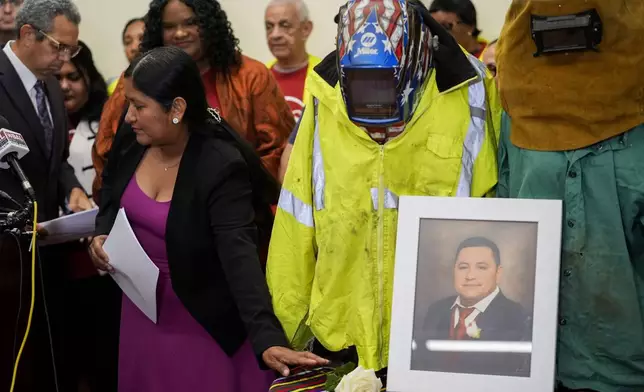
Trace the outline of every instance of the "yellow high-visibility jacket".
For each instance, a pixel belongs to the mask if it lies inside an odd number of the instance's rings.
[[[313,71],[316,65],[317,66],[321,61],[321,59],[313,55],[309,54],[308,59],[308,64],[307,75],[309,75],[314,72]],[[306,81],[305,83],[305,87],[302,101],[305,103],[308,101],[308,94],[306,86]],[[274,59],[266,63],[267,68],[271,69],[276,63],[278,61]]]
[[[118,77],[114,77],[107,81],[107,88],[108,96],[111,96],[115,90],[120,78]]]
[[[378,370],[387,367],[399,196],[406,195],[481,197],[493,194],[497,181],[497,144],[501,113],[494,82],[483,65],[471,56],[464,55],[463,60],[472,77],[439,92],[437,81],[441,73],[434,72],[413,117],[401,135],[383,145],[374,142],[365,131],[350,121],[337,82],[330,83],[315,71],[308,75],[307,86],[309,95],[287,171],[272,235],[267,268],[267,277],[275,311],[294,347],[303,348],[313,335],[329,350],[336,352],[355,345],[362,367]]]

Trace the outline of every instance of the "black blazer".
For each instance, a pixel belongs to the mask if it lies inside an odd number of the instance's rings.
[[[249,335],[254,350],[258,357],[271,346],[289,346],[280,323],[273,312],[269,291],[261,269],[256,246],[257,233],[249,168],[240,151],[229,141],[205,132],[192,131],[179,168],[166,226],[166,245],[173,289],[189,312],[210,334],[228,355],[232,357]],[[130,127],[124,126],[117,132],[103,176],[99,213],[97,217],[97,235],[109,233],[119,209],[121,198],[128,183],[134,174],[147,148],[138,144]]]
[[[51,155],[47,154],[43,129],[29,95],[15,69],[4,52],[0,49],[0,114],[6,118],[14,131],[22,134],[30,150],[19,162],[35,191],[39,209],[39,221],[54,219],[59,216],[59,207],[64,205],[64,201],[74,187],[82,188],[75,176],[73,169],[67,162],[69,150],[68,127],[63,95],[58,81],[52,76],[45,81],[54,128],[53,133],[53,144]],[[8,193],[22,204],[25,198],[19,181],[7,170],[0,170],[0,189]]]
[[[452,306],[457,299],[453,296],[434,303],[429,307],[422,327],[414,332],[414,339],[417,345],[412,356],[412,370],[436,370],[460,373],[524,376],[529,376],[531,355],[527,354],[505,353],[454,353],[432,352],[426,350],[425,340],[449,340],[450,330],[452,322]],[[500,291],[485,311],[477,316],[475,321],[481,332],[479,340],[486,341],[502,341],[515,342],[532,340],[532,317],[521,305],[507,298],[504,294]]]

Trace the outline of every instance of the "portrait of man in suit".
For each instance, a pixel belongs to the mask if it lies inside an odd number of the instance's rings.
[[[532,338],[532,322],[531,313],[520,304],[507,297],[499,285],[504,272],[501,253],[496,243],[486,237],[470,237],[461,242],[454,253],[453,268],[453,285],[456,295],[447,297],[431,304],[426,311],[421,327],[416,329],[414,333],[412,369],[463,373],[520,376],[529,377],[530,354],[523,352],[525,345],[518,345],[516,350],[502,342],[530,342]],[[453,352],[437,348],[435,343],[447,341],[496,342],[503,352],[493,352],[494,348],[479,349],[474,346],[461,345],[463,351]]]

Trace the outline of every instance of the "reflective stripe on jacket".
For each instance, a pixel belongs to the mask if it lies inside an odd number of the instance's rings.
[[[493,193],[497,180],[497,139],[501,113],[493,80],[481,63],[469,56],[479,75],[442,92],[438,89],[434,72],[414,116],[401,135],[383,145],[374,142],[365,131],[349,121],[337,83],[333,88],[316,71],[308,75],[307,86],[310,96],[305,103],[310,109],[304,112],[283,187],[273,231],[268,263],[267,276],[275,311],[294,346],[302,348],[313,335],[329,350],[338,351],[356,345],[361,366],[378,370],[387,366],[399,195],[481,197]]]

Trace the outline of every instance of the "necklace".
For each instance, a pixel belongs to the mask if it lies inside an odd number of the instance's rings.
[[[165,172],[169,171],[168,170],[177,166],[180,164],[180,159],[178,162],[170,166],[166,166],[164,169]]]
[[[153,156],[154,161],[155,161],[163,167],[164,171],[165,172],[166,172],[170,169],[177,167],[181,162],[182,158],[182,155],[178,157],[178,159],[174,164],[166,166],[167,162],[165,162],[158,156],[156,156],[160,154],[154,154],[154,153],[150,151],[150,152]]]

